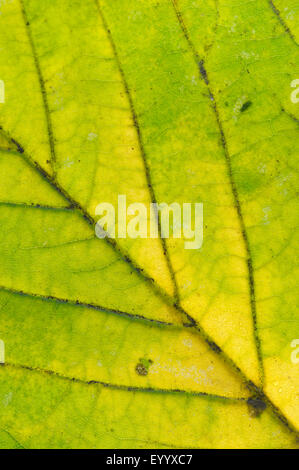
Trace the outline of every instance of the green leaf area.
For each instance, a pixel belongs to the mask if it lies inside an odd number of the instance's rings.
[[[297,163],[299,104],[291,102],[291,82],[299,77],[298,61],[299,10],[297,0],[63,0],[5,0],[0,2],[0,77],[5,84],[5,103],[0,103],[0,338],[5,344],[5,362],[0,368],[0,448],[298,448],[299,410],[299,368],[291,359],[291,343],[299,334],[299,318],[296,306],[298,235]],[[96,206],[103,201],[116,205],[118,194],[126,195],[128,203],[204,203],[204,229],[202,249],[186,249],[182,238],[134,238],[98,239],[95,234]]]

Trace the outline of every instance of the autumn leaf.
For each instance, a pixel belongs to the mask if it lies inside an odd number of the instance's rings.
[[[298,151],[298,106],[290,100],[292,79],[298,78],[298,9],[294,0],[256,0],[241,3],[235,0],[113,0],[8,0],[0,3],[0,78],[5,84],[5,102],[0,105],[0,256],[0,339],[5,343],[5,362],[0,369],[0,448],[298,448],[299,408],[299,366],[291,360],[291,342],[298,336],[297,283],[296,261],[298,216],[296,158]],[[103,201],[117,206],[118,195],[126,195],[127,203],[138,202],[149,208],[151,203],[204,203],[204,235],[201,249],[185,250],[184,238],[96,238],[96,206]]]

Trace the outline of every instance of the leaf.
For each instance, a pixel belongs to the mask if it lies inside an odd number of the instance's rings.
[[[297,12],[291,1],[261,2],[165,0],[61,1],[14,0],[0,4],[0,78],[5,81],[6,99],[0,110],[1,221],[0,310],[0,337],[6,344],[6,361],[1,370],[0,447],[93,448],[222,448],[293,448],[299,446],[298,365],[291,363],[291,344],[298,327],[295,291],[296,222],[298,217],[296,159],[299,108],[290,101],[290,82],[296,77],[297,35],[293,19]],[[116,204],[119,193],[148,207],[151,202],[204,202],[204,243],[200,250],[184,250],[184,239],[98,239],[94,232],[96,206],[102,201]]]

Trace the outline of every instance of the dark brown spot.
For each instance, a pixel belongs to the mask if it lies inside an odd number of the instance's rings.
[[[135,369],[138,375],[144,376],[148,375],[148,369],[141,363],[139,363],[137,364]]]
[[[140,358],[138,363],[135,368],[135,370],[138,375],[144,376],[148,375],[150,365],[154,363],[153,362],[151,359],[144,358]]]
[[[264,410],[265,410],[267,406],[265,402],[260,398],[254,398],[252,397],[247,400],[248,410],[249,408],[249,413],[251,417],[259,417]]]
[[[240,110],[240,112],[243,112],[247,110],[252,104],[252,102],[250,101],[246,101],[248,102],[245,102],[242,106]]]

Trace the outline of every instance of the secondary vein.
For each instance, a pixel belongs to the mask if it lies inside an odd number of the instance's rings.
[[[50,111],[46,89],[44,80],[38,56],[35,45],[33,40],[32,33],[30,28],[30,24],[25,8],[24,4],[24,0],[19,0],[23,18],[29,43],[31,48],[35,66],[41,91],[46,120],[48,137],[49,144],[50,150],[50,160],[53,173],[54,177],[56,172],[56,155],[54,142],[53,129],[51,120],[50,115]]]
[[[100,5],[100,0],[95,0],[96,6],[114,54],[116,63],[119,71],[128,100],[133,122],[136,131],[140,154],[142,158],[147,184],[151,198],[151,202],[157,204],[157,201],[151,178],[150,170],[148,165],[146,153],[143,141],[142,132],[139,124],[137,115],[130,90],[123,68],[121,64],[118,52],[110,30],[108,26]],[[174,297],[176,302],[180,303],[179,295],[179,291],[174,271],[167,247],[166,240],[161,235],[161,225],[158,217],[158,226],[159,238],[162,244],[162,248],[174,287]]]
[[[294,35],[282,17],[278,8],[277,8],[272,0],[267,0],[267,2],[270,7],[274,13],[280,23],[293,42],[298,46],[298,44]]]
[[[204,60],[200,58],[195,46],[192,41],[177,4],[177,0],[170,0],[173,6],[175,13],[183,34],[191,51],[198,68],[200,77],[204,82],[207,87],[213,110],[215,114],[225,158],[229,180],[239,221],[241,231],[247,255],[247,265],[249,285],[249,290],[250,304],[253,323],[253,331],[259,364],[259,370],[261,383],[263,386],[264,378],[264,373],[263,360],[261,350],[261,345],[257,330],[256,296],[255,295],[255,283],[253,271],[252,255],[240,202],[236,185],[233,176],[230,154],[229,153],[226,139],[215,96],[211,88],[207,71],[205,67]]]
[[[172,326],[177,326],[171,323],[148,318],[141,315],[107,307],[101,306],[97,304],[83,302],[77,299],[68,299],[50,295],[46,295],[14,289],[0,284],[0,290],[13,294],[21,296],[29,297],[43,301],[56,302],[66,304],[73,306],[100,311],[128,317],[159,325]]]
[[[194,396],[210,398],[228,401],[231,402],[246,402],[248,399],[241,397],[229,397],[205,392],[189,391],[182,389],[168,389],[152,387],[147,387],[129,386],[96,380],[86,380],[76,377],[70,377],[53,370],[36,367],[32,367],[27,365],[6,362],[0,366],[0,367],[4,367],[24,370],[28,371],[57,377],[59,379],[87,386],[96,386],[98,385],[107,388],[124,391],[133,392],[153,393],[164,394],[185,394],[190,396]]]

